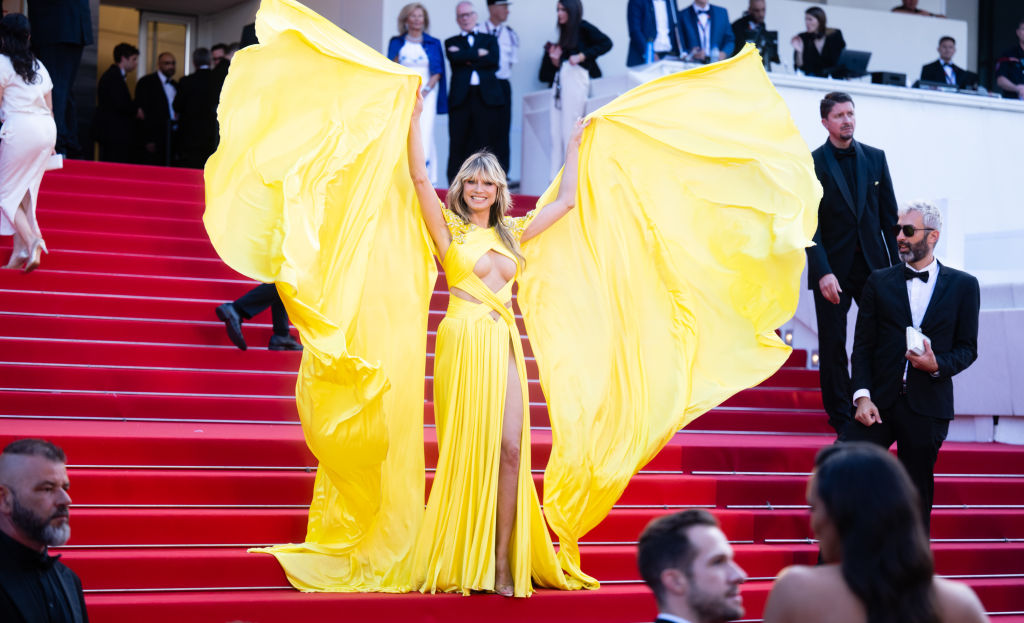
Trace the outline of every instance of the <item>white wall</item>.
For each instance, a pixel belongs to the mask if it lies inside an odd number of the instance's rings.
[[[244,2],[214,14],[202,17],[199,21],[197,40],[197,46],[208,48],[217,43],[223,43],[228,44],[239,41],[243,26],[253,22],[259,6],[259,0],[245,0]]]

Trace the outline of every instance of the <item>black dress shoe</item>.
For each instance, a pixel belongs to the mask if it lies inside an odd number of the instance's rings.
[[[241,325],[242,320],[231,302],[227,302],[217,307],[216,312],[217,317],[225,323],[226,330],[229,338],[233,344],[243,351],[247,350],[247,345],[242,334]]]
[[[284,351],[299,351],[303,350],[302,344],[289,335],[284,336],[276,335],[271,336],[268,347],[269,350]]]

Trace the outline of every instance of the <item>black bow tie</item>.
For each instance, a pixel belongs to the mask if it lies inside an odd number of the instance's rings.
[[[911,280],[915,278],[920,279],[923,283],[927,283],[929,279],[929,272],[927,271],[918,272],[912,269],[908,266],[904,265],[904,276],[907,281]]]
[[[837,160],[841,160],[847,158],[851,158],[856,156],[855,150],[851,148],[847,150],[835,150],[835,156]]]
[[[698,16],[701,14],[709,14],[709,9],[698,9],[694,8]]]

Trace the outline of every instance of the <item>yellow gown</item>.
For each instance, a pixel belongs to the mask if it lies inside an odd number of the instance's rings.
[[[464,221],[445,208],[441,208],[453,239],[441,262],[449,288],[459,288],[478,302],[450,295],[447,311],[437,330],[434,376],[434,402],[438,447],[437,467],[413,561],[414,580],[421,591],[468,592],[494,589],[497,480],[506,392],[521,392],[523,416],[515,521],[511,540],[510,560],[516,597],[531,595],[533,585],[565,589],[598,586],[595,580],[581,574],[567,579],[561,570],[541,510],[531,471],[529,398],[522,342],[511,305],[513,285],[520,272],[519,260],[506,248],[494,228],[482,228]],[[492,250],[516,262],[516,275],[495,293],[473,271],[478,260]],[[517,242],[536,212],[507,220]],[[521,381],[519,387],[507,387],[510,349]]]
[[[305,347],[296,387],[297,408],[307,444],[319,462],[304,542],[258,550],[275,555],[294,587],[306,591],[474,590],[493,583],[493,492],[508,350],[521,348],[504,304],[510,293],[482,291],[470,275],[482,249],[501,247],[487,230],[469,232],[444,263],[448,276],[483,304],[453,299],[438,341],[437,381],[440,459],[429,511],[424,512],[423,395],[428,307],[437,271],[407,166],[407,131],[421,77],[377,53],[294,0],[263,0],[256,22],[259,43],[235,55],[218,107],[222,141],[206,166],[206,229],[217,252],[233,269],[262,282],[275,282]],[[575,210],[524,245],[518,296],[548,405],[553,447],[545,470],[543,518],[529,474],[528,428],[524,426],[513,555],[516,593],[528,593],[532,586],[595,588],[581,566],[578,541],[607,515],[629,481],[684,425],[732,395],[769,377],[785,360],[790,350],[774,333],[795,311],[820,195],[810,153],[751,45],[732,59],[647,82],[593,112],[581,140]],[[463,373],[469,356],[492,366]],[[557,564],[544,525],[545,519],[558,540]],[[537,204],[542,206],[558,192],[557,179]]]

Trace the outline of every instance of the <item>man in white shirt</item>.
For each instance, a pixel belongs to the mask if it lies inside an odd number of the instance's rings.
[[[692,509],[659,517],[651,521],[641,535],[638,542],[637,563],[641,576],[654,593],[659,609],[657,623],[718,623],[740,619],[744,613],[739,587],[747,578],[746,573],[734,561],[733,552],[715,517],[705,510]]]
[[[977,357],[980,292],[977,278],[939,263],[932,255],[943,225],[940,211],[929,202],[915,201],[900,211],[897,226],[897,251],[903,263],[874,271],[866,282],[860,299],[852,358],[855,420],[845,427],[839,441],[871,441],[886,448],[897,442],[898,456],[919,491],[922,520],[929,528],[934,486],[933,469],[953,415],[953,376],[968,367]],[[923,334],[925,342],[918,353],[908,349],[908,327]]]
[[[177,120],[173,105],[174,99],[177,92],[177,82],[173,80],[176,70],[176,59],[169,51],[158,55],[157,70],[140,78],[136,86],[135,101],[144,116],[142,126],[142,161],[146,164],[168,166],[173,162],[170,154],[173,143]]]
[[[512,102],[510,82],[511,69],[518,60],[519,35],[507,24],[510,0],[487,0],[489,19],[485,21],[481,28],[482,32],[493,36],[498,40],[499,54],[499,66],[495,74],[498,84],[502,91],[503,100],[501,114],[501,122],[494,127],[494,135],[490,142],[507,176],[509,169],[510,154],[509,137],[511,125]]]

